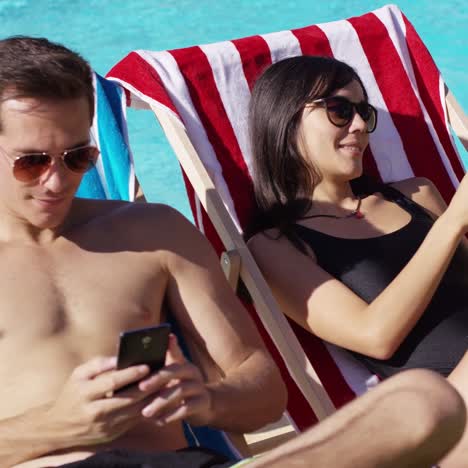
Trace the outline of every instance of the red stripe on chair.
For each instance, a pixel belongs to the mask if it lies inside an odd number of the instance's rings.
[[[196,200],[197,196],[185,172],[181,165],[182,172],[187,194],[189,199],[189,203],[193,214],[195,223],[198,229],[203,231],[205,236],[209,240],[217,254],[220,257],[225,248],[214,226],[208,216],[202,205],[200,205],[201,215],[201,221],[197,216]]]
[[[225,250],[224,246],[214,226],[208,216],[202,205],[200,203],[201,219],[198,219],[197,213],[196,200],[197,196],[185,172],[181,166],[184,181],[192,213],[193,214],[195,223],[198,229],[203,231],[205,236],[209,240],[217,254],[220,257]]]
[[[242,207],[249,207],[253,198],[253,192],[251,188],[251,183],[246,184],[246,180],[251,180],[235,135],[225,110],[209,63],[206,56],[198,46],[188,48],[169,51],[175,59],[184,78],[194,106],[206,131],[209,140],[221,165],[223,173],[228,175],[225,179],[231,196],[236,194],[238,199],[236,203],[240,202]],[[247,209],[238,214],[240,224],[244,225],[250,214]]]
[[[302,51],[302,55],[310,55],[327,56],[332,57],[333,55],[327,36],[320,28],[315,25],[297,29],[291,31],[298,40]]]
[[[132,94],[127,88],[123,88],[125,94],[126,104],[127,107],[131,107],[131,98]]]
[[[440,157],[439,153],[425,121],[418,101],[414,93],[408,76],[401,62],[400,58],[384,24],[374,15],[370,13],[359,17],[352,18],[348,20],[355,29],[368,60],[389,112],[392,114],[393,121],[400,135],[406,154],[415,174],[429,178],[439,187],[449,190],[452,184]],[[413,138],[416,133],[419,138]],[[391,69],[391,73],[386,72]]]
[[[271,64],[271,56],[269,47],[265,40],[260,36],[252,36],[250,37],[233,40],[232,42],[238,51],[240,55],[243,67],[245,77],[249,86],[250,90],[252,90],[254,84],[259,75]]]
[[[136,52],[132,52],[119,62],[108,72],[106,76],[119,79],[127,83],[142,93],[173,111],[176,115],[180,116],[171,100],[165,90],[164,85],[157,71]]]
[[[406,38],[413,66],[416,79],[421,97],[434,125],[436,131],[447,155],[454,171],[459,180],[464,177],[464,169],[454,148],[447,129],[440,94],[440,73],[429,52],[412,25],[403,14],[406,30]],[[444,190],[441,186],[442,194],[447,202],[452,198],[455,189],[452,184],[449,190]]]

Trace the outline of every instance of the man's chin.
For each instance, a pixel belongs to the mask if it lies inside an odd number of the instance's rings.
[[[45,203],[34,201],[34,205],[33,209],[29,211],[28,221],[34,226],[39,229],[53,229],[58,227],[63,224],[70,210],[71,200],[64,200],[59,203]]]
[[[47,229],[56,229],[64,223],[66,216],[56,216],[58,215],[53,216],[49,215],[50,216],[36,216],[28,220],[31,225],[38,229],[44,230]]]

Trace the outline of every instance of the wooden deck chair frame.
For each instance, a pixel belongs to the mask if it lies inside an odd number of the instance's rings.
[[[270,289],[251,254],[244,240],[234,224],[210,177],[191,142],[184,128],[181,127],[177,119],[157,106],[151,106],[183,169],[214,226],[226,249],[221,258],[221,264],[229,282],[235,290],[240,277],[253,299],[257,313],[270,333],[275,344],[281,352],[289,371],[311,405],[318,418],[322,419],[331,414],[335,408],[315,371],[311,370],[313,377],[312,381],[303,371],[303,365],[300,359],[302,351],[301,347],[275,300]]]

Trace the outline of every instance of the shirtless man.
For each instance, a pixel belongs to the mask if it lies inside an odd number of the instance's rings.
[[[265,350],[255,328],[225,281],[216,257],[203,236],[177,212],[165,206],[79,199],[73,197],[85,171],[98,155],[88,135],[93,115],[93,90],[89,65],[73,52],[42,39],[14,38],[0,41],[0,348],[0,466],[32,467],[68,465],[92,466],[93,455],[116,448],[154,453],[173,452],[186,447],[180,420],[246,433],[278,418],[285,407],[285,389],[276,367]],[[405,374],[380,386],[294,442],[252,462],[250,466],[310,466],[312,458],[321,466],[350,466],[384,466],[391,461],[403,466],[436,461],[454,445],[463,431],[465,411],[458,394],[441,379],[425,371]],[[187,362],[172,336],[164,370],[152,375],[145,365],[116,371],[115,352],[119,331],[161,323],[166,305],[175,316],[199,367]],[[390,436],[374,436],[372,444],[341,457],[362,433],[368,436],[384,423],[396,428]],[[136,384],[120,393],[113,392],[130,383]]]

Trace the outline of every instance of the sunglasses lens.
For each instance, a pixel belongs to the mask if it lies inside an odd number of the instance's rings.
[[[367,132],[370,133],[374,131],[376,127],[377,120],[377,116],[376,111],[370,104],[366,103],[359,103],[356,107],[359,114],[362,118],[367,124]]]
[[[335,125],[339,127],[343,127],[350,123],[354,116],[354,108],[367,125],[367,132],[370,133],[375,130],[377,123],[377,112],[374,107],[366,102],[361,102],[356,104],[343,97],[333,97],[326,100],[327,113],[330,121]]]
[[[331,122],[338,127],[342,127],[348,124],[351,120],[353,116],[353,107],[352,103],[345,99],[335,98],[329,98],[326,102],[328,116]]]
[[[51,162],[51,157],[46,154],[29,154],[21,157],[15,160],[13,168],[13,173],[16,179],[23,182],[29,182],[41,176],[49,167]]]
[[[83,173],[89,170],[96,162],[99,152],[96,147],[88,146],[67,151],[66,155],[64,157],[64,161],[68,169],[75,172]]]
[[[371,106],[369,106],[370,108],[370,115],[368,120],[367,121],[368,133],[370,133],[374,131],[377,125],[377,113],[376,109]]]

